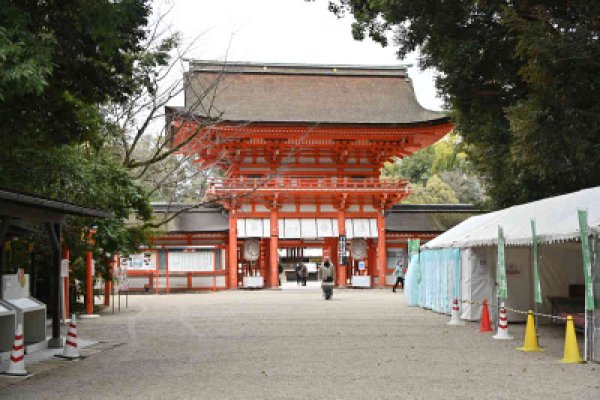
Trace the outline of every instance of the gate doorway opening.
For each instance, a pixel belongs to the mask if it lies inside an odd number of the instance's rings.
[[[306,283],[320,282],[318,266],[322,263],[325,251],[323,241],[306,241],[284,240],[279,242],[278,254],[281,267],[280,278],[280,286],[283,287],[291,284],[298,285],[303,285],[303,280],[300,272],[303,265],[306,270]]]

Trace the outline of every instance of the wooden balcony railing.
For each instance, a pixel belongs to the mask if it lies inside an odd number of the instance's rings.
[[[287,177],[265,178],[240,178],[216,179],[209,180],[209,186],[208,193],[213,194],[229,192],[265,191],[274,192],[288,191],[309,192],[321,191],[330,192],[377,191],[390,192],[408,190],[408,180],[404,179],[355,178],[295,178]]]

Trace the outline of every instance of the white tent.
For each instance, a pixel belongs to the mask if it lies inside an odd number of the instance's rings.
[[[579,191],[569,194],[545,199],[512,207],[483,215],[471,217],[467,220],[427,243],[424,247],[429,248],[457,247],[462,248],[493,245],[497,245],[498,226],[502,225],[507,245],[532,245],[530,222],[531,218],[536,221],[537,234],[539,243],[553,243],[561,241],[574,240],[579,239],[579,229],[577,215],[578,209],[588,209],[588,224],[595,232],[600,232],[600,187],[596,187]]]
[[[535,220],[539,246],[539,266],[541,287],[544,302],[539,311],[561,313],[560,307],[573,307],[583,312],[583,300],[577,292],[583,285],[582,253],[579,238],[578,209],[588,210],[588,226],[596,244],[600,233],[600,186],[517,206],[486,214],[472,217],[422,246],[425,251],[437,252],[441,249],[460,248],[460,282],[451,282],[452,286],[460,286],[460,298],[480,303],[485,297],[493,303],[496,296],[496,272],[498,227],[502,226],[507,246],[505,250],[509,306],[521,310],[533,309],[533,261],[531,220]],[[600,289],[600,280],[598,244],[591,248],[596,255],[593,270],[596,302]],[[468,303],[463,306],[461,318],[475,320],[480,318],[480,306],[470,307]],[[593,336],[600,337],[600,312],[595,311],[594,326],[598,332]],[[524,319],[521,314],[509,313],[509,319],[513,321]],[[596,342],[597,352],[600,353],[600,343]],[[445,287],[436,287],[432,290],[445,290]],[[425,271],[432,266],[422,266]]]

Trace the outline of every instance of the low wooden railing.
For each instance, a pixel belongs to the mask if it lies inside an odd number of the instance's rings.
[[[375,190],[385,190],[395,191],[408,189],[408,180],[404,179],[355,178],[295,178],[287,177],[265,178],[242,178],[216,179],[210,179],[208,192],[213,193],[227,191],[258,191],[263,190],[276,191],[280,190],[309,191],[325,190],[330,191]]]

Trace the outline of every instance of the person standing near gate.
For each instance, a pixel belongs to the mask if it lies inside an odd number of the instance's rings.
[[[403,284],[402,285],[401,287],[403,290],[404,286],[404,280],[405,270],[403,267],[403,259],[401,258],[398,262],[393,274],[394,277],[396,277],[396,281],[393,287],[393,293],[394,291],[395,293],[399,283]]]
[[[301,272],[301,270],[302,268],[300,263],[297,263],[295,269],[296,273],[296,277],[297,285],[300,286],[302,281]]]
[[[307,272],[307,266],[303,263],[301,263],[301,267],[300,271],[302,283],[302,286],[306,286],[308,270]]]

